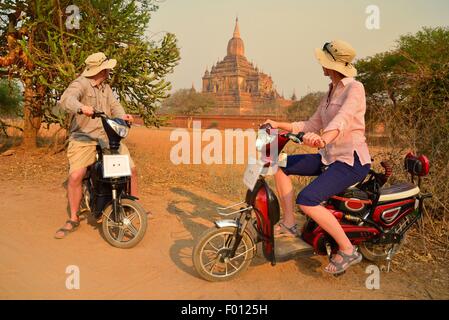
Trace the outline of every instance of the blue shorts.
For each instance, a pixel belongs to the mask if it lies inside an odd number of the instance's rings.
[[[362,166],[356,152],[354,152],[354,167],[339,161],[335,162],[326,167],[321,161],[321,154],[314,154],[292,155],[287,157],[287,167],[281,168],[286,175],[317,176],[314,180],[299,193],[296,200],[297,204],[308,206],[316,206],[323,202],[328,200],[332,196],[344,191],[351,186],[363,180],[367,175],[370,169],[370,163]]]

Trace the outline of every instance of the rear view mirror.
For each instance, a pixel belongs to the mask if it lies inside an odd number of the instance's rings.
[[[419,157],[415,155],[412,153],[408,153],[405,158],[404,163],[404,167],[406,171],[413,175],[420,176],[426,176],[429,172],[430,167],[430,163],[427,157],[423,155],[419,156]]]

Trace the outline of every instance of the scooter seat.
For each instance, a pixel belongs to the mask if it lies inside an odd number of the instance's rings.
[[[393,185],[389,187],[381,188],[379,201],[382,202],[391,201],[409,198],[417,195],[420,191],[419,187],[411,183],[407,182],[402,182]]]

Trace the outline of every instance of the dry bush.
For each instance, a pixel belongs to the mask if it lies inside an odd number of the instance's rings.
[[[408,151],[426,155],[430,161],[430,175],[423,179],[422,192],[432,192],[433,198],[426,201],[424,218],[420,228],[421,236],[429,246],[435,244],[435,250],[448,251],[449,245],[449,180],[449,59],[447,52],[449,44],[449,27],[437,27],[435,28],[424,28],[415,34],[408,34],[400,37],[394,50],[382,53],[360,60],[356,64],[358,71],[358,78],[365,86],[368,104],[367,113],[367,126],[373,128],[380,123],[385,125],[385,134],[386,138],[383,142],[384,151],[382,156],[394,162],[396,174],[394,179],[407,179],[402,170],[402,159]]]
[[[425,240],[423,253],[428,254],[434,244],[436,250],[449,250],[449,167],[447,151],[449,148],[447,136],[443,136],[442,130],[433,124],[438,121],[430,117],[414,119],[415,126],[410,126],[410,119],[402,113],[391,113],[384,110],[377,110],[377,117],[382,120],[385,125],[385,138],[380,149],[373,155],[375,159],[374,168],[381,172],[379,164],[381,160],[389,160],[393,165],[393,175],[390,179],[389,184],[399,181],[410,181],[410,175],[404,169],[404,157],[409,151],[419,155],[424,154],[430,159],[430,171],[429,175],[421,179],[421,191],[425,193],[429,192],[433,194],[433,198],[425,200],[424,217],[418,229],[421,238]],[[441,117],[449,123],[449,117],[440,114],[433,117]],[[416,184],[418,179],[414,178]]]

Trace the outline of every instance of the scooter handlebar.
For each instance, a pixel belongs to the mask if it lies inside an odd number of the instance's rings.
[[[92,119],[98,118],[96,117],[104,118],[108,118],[106,114],[105,113],[100,111],[95,111],[94,109],[94,113],[90,116]],[[78,109],[77,114],[82,115],[83,113],[80,109],[79,111]]]
[[[90,116],[92,119],[99,118],[110,119],[104,112],[100,111],[95,111],[94,109],[94,113]],[[125,121],[129,128],[130,126],[131,128],[132,123],[126,120]],[[79,114],[84,114],[80,111],[76,112]]]
[[[98,117],[101,118],[108,118],[108,117],[104,112],[94,111],[94,112],[91,117],[93,118],[91,119],[94,119]]]
[[[259,130],[268,130],[272,129],[272,127],[270,123],[265,123],[261,125],[260,124]]]
[[[302,143],[303,141],[303,136],[306,134],[303,132],[299,132],[298,134],[288,133],[281,133],[280,135],[287,138],[292,141],[296,143]],[[272,128],[273,129],[271,125],[272,124],[266,123],[264,124],[262,124],[259,128],[259,130],[266,130],[269,134]]]

